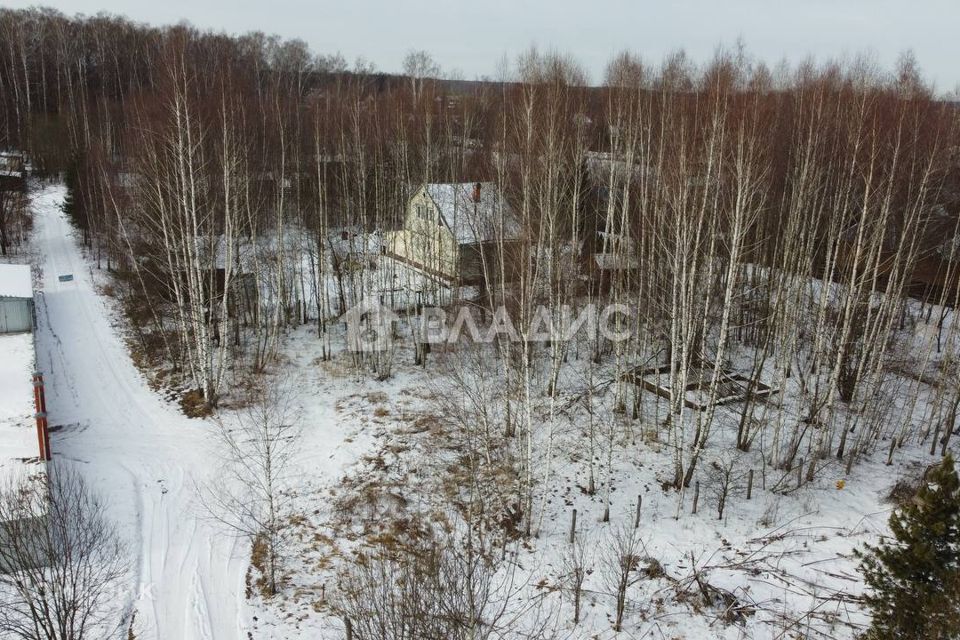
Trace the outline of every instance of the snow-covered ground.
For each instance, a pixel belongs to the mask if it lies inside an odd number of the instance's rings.
[[[661,488],[673,473],[668,449],[638,426],[617,442],[610,476],[603,470],[606,454],[599,446],[597,492],[587,493],[588,460],[582,424],[573,423],[557,428],[552,476],[546,491],[537,490],[536,510],[544,514],[531,539],[518,546],[513,584],[518,609],[526,602],[542,602],[539,612],[559,638],[769,639],[778,638],[851,638],[868,620],[854,600],[863,590],[853,550],[878,541],[893,506],[886,497],[899,478],[916,478],[933,459],[920,450],[902,452],[890,468],[880,453],[859,464],[848,477],[841,462],[830,463],[814,482],[797,487],[796,472],[761,468],[758,454],[736,454],[731,492],[723,519],[718,518],[713,484],[703,480],[697,514],[692,513],[694,495]],[[460,464],[455,442],[430,425],[435,396],[445,390],[436,373],[444,367],[435,360],[427,370],[414,366],[408,348],[398,354],[393,378],[384,383],[350,377],[339,357],[316,367],[319,350],[310,348],[309,330],[288,336],[297,351],[291,367],[311,364],[313,392],[334,402],[327,415],[364,440],[356,445],[362,454],[337,486],[331,474],[304,469],[300,504],[307,516],[284,597],[259,604],[257,628],[269,638],[341,638],[342,623],[326,606],[336,584],[335,570],[352,554],[413,514],[427,515],[444,506],[452,465]],[[664,573],[658,578],[636,580],[630,587],[624,632],[612,631],[613,600],[605,569],[615,535],[633,528],[638,495],[643,500],[639,531],[641,557],[656,559]],[[573,508],[578,510],[577,537],[584,543],[590,572],[584,584],[584,616],[573,626],[570,594],[565,585],[564,558],[570,548],[568,534]],[[745,613],[726,612],[722,604],[704,606],[693,568],[704,581],[735,596]],[[746,472],[752,466],[756,472],[750,501],[746,499]],[[609,486],[610,522],[601,521]],[[712,450],[700,477],[707,478],[714,458]],[[537,472],[546,473],[542,460]]]
[[[77,235],[60,208],[66,191],[60,184],[35,189],[30,200],[34,218],[34,251],[41,276],[37,299],[37,366],[44,371],[54,464],[74,465],[105,500],[131,551],[131,583],[123,595],[135,617],[133,627],[137,640],[242,640],[268,637],[287,638],[290,621],[278,622],[282,630],[275,635],[268,611],[265,631],[257,631],[265,612],[247,599],[247,573],[250,562],[249,543],[215,522],[200,502],[202,488],[220,482],[216,428],[210,420],[185,418],[179,406],[149,386],[147,379],[134,365],[126,342],[124,321],[114,301],[100,292],[110,275],[96,269],[80,248]],[[295,460],[305,496],[339,481],[343,470],[371,446],[371,439],[357,425],[341,424],[334,409],[335,397],[328,392],[332,383],[343,394],[357,392],[356,384],[317,365],[314,353],[306,350],[286,356],[303,426],[302,453]],[[32,402],[28,365],[25,372],[26,406]],[[71,282],[60,282],[58,276],[73,274]]]
[[[195,488],[218,469],[208,452],[209,423],[188,418],[153,392],[135,367],[113,319],[116,315],[96,288],[98,278],[78,247],[74,232],[60,208],[66,190],[61,186],[48,186],[33,192],[34,248],[43,275],[38,297],[37,360],[45,376],[49,420],[53,429],[52,446],[55,464],[73,464],[106,500],[132,552],[129,606],[135,609],[135,632],[138,640],[229,640],[245,637],[244,575],[249,561],[245,545],[205,521],[196,506]],[[58,275],[73,274],[73,282],[59,282]]]
[[[43,276],[38,303],[37,363],[45,374],[55,462],[75,465],[108,500],[136,559],[129,596],[138,640],[341,638],[341,622],[328,606],[338,568],[365,539],[403,510],[427,513],[439,499],[456,460],[456,443],[430,420],[443,394],[461,402],[440,374],[446,366],[457,368],[457,353],[431,355],[429,368],[414,367],[410,345],[400,346],[392,378],[382,382],[358,374],[341,346],[327,362],[310,326],[288,332],[278,366],[294,393],[303,432],[290,488],[303,515],[292,524],[295,540],[280,596],[266,601],[247,589],[249,545],[212,523],[198,503],[198,488],[219,478],[213,423],[184,417],[179,408],[152,390],[133,363],[123,339],[123,323],[112,302],[97,291],[108,275],[91,269],[59,207],[65,190],[55,185],[33,193],[35,246]],[[538,460],[537,517],[534,536],[517,547],[519,597],[540,601],[559,638],[726,638],[851,637],[866,618],[852,599],[861,589],[854,549],[884,533],[891,506],[885,498],[898,478],[914,478],[934,459],[911,444],[889,468],[881,451],[869,456],[847,476],[840,462],[828,462],[815,481],[797,488],[796,473],[763,466],[757,453],[735,455],[736,480],[723,519],[718,519],[710,477],[714,451],[704,462],[698,513],[692,514],[692,494],[661,488],[672,472],[668,445],[657,439],[653,408],[646,406],[646,419],[625,426],[608,458],[601,444],[591,460],[582,412],[556,422],[551,460]],[[664,575],[636,580],[630,588],[624,632],[611,631],[612,600],[602,567],[613,535],[633,525],[637,495],[643,498],[639,535],[643,541],[642,555],[659,561]],[[572,509],[578,509],[578,536],[586,543],[594,569],[586,579],[583,620],[574,627],[562,567]],[[692,577],[694,564],[703,580],[734,595],[747,614],[727,616],[720,606],[706,606]],[[735,432],[735,421],[721,412],[716,437],[722,441]],[[563,393],[575,393],[580,366],[573,355]],[[751,467],[756,473],[751,500],[745,498],[745,473]],[[586,492],[588,468],[597,469],[597,492]],[[601,440],[614,427],[597,425]],[[608,498],[611,522],[601,522]],[[58,282],[62,274],[74,274],[73,282]],[[496,384],[494,374],[481,384]]]
[[[29,333],[0,335],[0,487],[14,486],[21,478],[42,472],[43,466],[38,462],[39,448],[35,419],[34,394],[32,379],[34,367],[33,335]]]

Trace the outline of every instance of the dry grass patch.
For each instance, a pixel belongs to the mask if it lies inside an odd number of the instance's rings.
[[[329,360],[323,360],[321,356],[314,360],[314,364],[327,376],[334,379],[343,379],[352,377],[353,373],[345,361]]]
[[[388,402],[389,398],[385,392],[379,391],[375,391],[366,393],[363,397],[371,404],[384,404]]]
[[[186,392],[181,396],[180,403],[181,409],[186,416],[192,418],[204,418],[212,415],[212,411],[204,398],[203,393],[199,390],[194,389]]]

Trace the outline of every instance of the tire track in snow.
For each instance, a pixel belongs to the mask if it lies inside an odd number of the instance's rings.
[[[124,344],[109,321],[111,311],[97,293],[90,265],[81,257],[68,222],[60,210],[65,190],[59,186],[44,188],[32,196],[35,243],[44,261],[44,294],[37,299],[43,310],[37,339],[49,391],[49,412],[57,424],[86,423],[90,428],[69,433],[53,446],[59,458],[89,460],[78,468],[107,499],[112,513],[138,557],[131,571],[136,588],[128,606],[137,612],[138,639],[147,640],[228,640],[245,638],[242,592],[246,560],[233,556],[237,546],[192,513],[194,485],[202,482],[211,471],[201,452],[210,425],[186,418],[151,391],[131,361]],[[73,272],[75,281],[61,284],[56,276]]]

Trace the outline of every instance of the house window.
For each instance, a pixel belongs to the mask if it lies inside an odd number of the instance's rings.
[[[429,221],[429,216],[428,207],[425,205],[416,205],[416,211],[417,217],[425,221]]]

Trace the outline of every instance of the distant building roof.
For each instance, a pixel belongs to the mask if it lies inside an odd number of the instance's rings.
[[[639,265],[633,240],[629,236],[601,231],[596,234],[600,242],[594,257],[597,267],[602,270],[619,270],[636,269]]]
[[[491,182],[483,183],[434,183],[425,185],[426,192],[436,205],[445,223],[450,229],[459,244],[469,244],[490,241],[501,238],[507,240],[518,239],[520,232],[520,224],[512,210],[501,195],[495,184]],[[476,190],[479,185],[479,200],[475,200]]]
[[[31,269],[29,265],[0,264],[0,297],[27,298],[33,298],[33,291]]]
[[[26,160],[22,154],[15,152],[0,152],[0,176],[21,178],[24,174],[24,170],[26,167]]]

